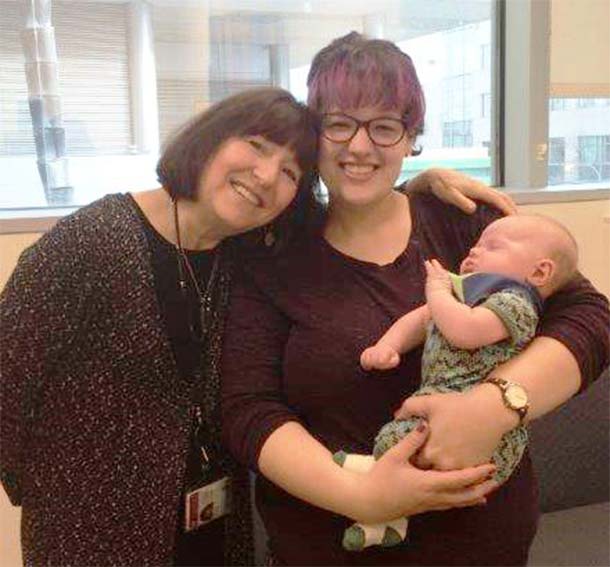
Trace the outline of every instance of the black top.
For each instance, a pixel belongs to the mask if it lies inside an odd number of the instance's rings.
[[[193,394],[197,396],[198,388],[196,378],[200,371],[202,350],[205,346],[200,342],[201,331],[198,293],[186,270],[183,270],[186,283],[186,292],[182,291],[179,284],[180,276],[178,264],[181,260],[175,246],[158,233],[138,206],[137,208],[142,220],[147,241],[150,248],[155,290],[161,315],[178,370],[184,380],[194,385]],[[223,562],[224,521],[218,520],[193,532],[184,533],[184,498],[180,501],[174,557],[174,565],[215,565]],[[215,256],[214,250],[195,251],[185,250],[186,255],[196,277],[200,290],[204,290],[211,274]],[[200,461],[193,448],[188,457],[184,486],[186,491],[200,480]]]
[[[175,246],[158,233],[138,207],[139,212],[144,224],[145,234],[150,248],[155,289],[161,314],[179,371],[183,378],[191,381],[201,361],[201,342],[196,338],[200,335],[198,295],[193,283],[185,270],[186,297],[184,297],[179,285],[178,253]],[[193,251],[185,250],[189,262],[193,269],[201,290],[204,290],[210,276],[215,255],[214,250]],[[191,322],[195,325],[194,334],[190,328]]]

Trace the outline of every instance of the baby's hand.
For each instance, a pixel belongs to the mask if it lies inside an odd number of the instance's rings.
[[[360,358],[361,367],[365,370],[370,370],[374,369],[383,370],[390,369],[398,366],[400,359],[399,354],[391,346],[381,343],[375,345],[364,350]]]
[[[448,293],[452,293],[452,287],[450,278],[448,273],[438,261],[434,259],[424,262],[427,274],[426,285],[426,297],[429,298],[431,294],[439,292]]]

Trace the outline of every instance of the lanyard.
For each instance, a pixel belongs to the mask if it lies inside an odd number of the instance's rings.
[[[197,404],[194,408],[194,429],[192,438],[193,446],[199,461],[200,468],[200,472],[203,476],[209,473],[212,467],[210,456],[206,447],[208,443],[206,427],[203,418],[201,407]]]

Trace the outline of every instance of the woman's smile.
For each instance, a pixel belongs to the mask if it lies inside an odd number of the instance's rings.
[[[264,207],[264,202],[262,198],[248,185],[241,181],[237,179],[230,179],[229,182],[232,189],[239,195],[254,206],[257,207]]]
[[[360,163],[352,161],[346,161],[339,164],[346,176],[355,180],[368,180],[377,170],[379,166],[375,164],[365,163]]]

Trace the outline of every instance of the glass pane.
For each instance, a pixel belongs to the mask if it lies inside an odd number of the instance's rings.
[[[447,14],[446,25],[441,29],[400,43],[401,47],[413,57],[426,94],[426,117],[425,134],[418,140],[423,149],[419,157],[405,160],[405,177],[410,176],[431,166],[439,166],[457,169],[492,184],[495,158],[492,152],[495,144],[491,143],[492,115],[492,57],[493,29],[492,22],[493,2],[481,2],[476,4],[478,12],[475,21],[465,22],[455,14]],[[449,7],[458,11],[464,11],[463,3],[453,2]],[[451,16],[456,16],[455,20],[450,20]]]
[[[595,183],[610,181],[610,98],[551,98],[549,106],[550,110],[549,123],[550,138],[549,155],[549,185],[564,184]]]
[[[148,2],[53,0],[50,20],[42,23],[43,33],[26,29],[28,3],[17,0],[0,0],[0,47],[0,193],[0,209],[82,205],[109,192],[139,190],[157,185],[154,170],[162,143],[180,125],[197,112],[231,93],[264,84],[286,87],[302,100],[306,99],[306,78],[312,56],[332,39],[355,30],[394,41],[413,58],[425,91],[427,103],[425,133],[417,142],[424,149],[420,157],[405,160],[402,179],[433,165],[457,168],[490,182],[494,156],[490,154],[492,123],[493,0],[450,2],[443,0],[340,0],[325,2],[305,2],[290,0],[209,0],[205,2],[152,0]],[[45,65],[39,64],[33,50],[45,48]],[[27,42],[27,34],[42,33],[45,39]]]

